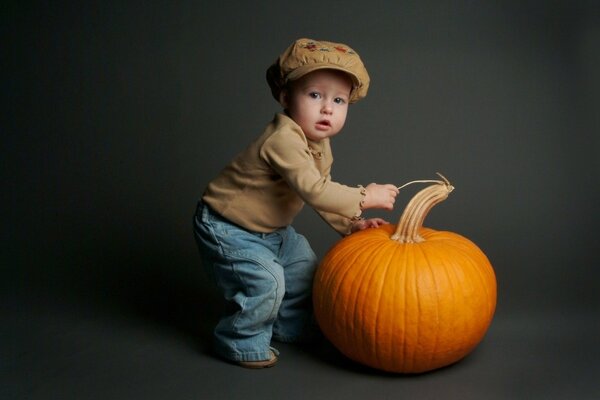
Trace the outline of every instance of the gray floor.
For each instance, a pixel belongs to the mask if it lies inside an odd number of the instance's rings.
[[[244,369],[221,361],[210,352],[210,326],[214,318],[213,300],[188,294],[184,288],[173,288],[159,296],[152,296],[152,292],[162,283],[155,281],[156,287],[140,287],[137,296],[119,296],[117,292],[104,293],[106,297],[29,292],[26,297],[14,293],[3,298],[2,345],[0,371],[0,399],[276,399],[460,399],[599,399],[600,395],[599,373],[600,369],[599,328],[595,315],[519,315],[503,316],[500,310],[484,341],[470,356],[453,366],[422,375],[406,376],[383,373],[354,364],[324,340],[312,346],[276,344],[282,354],[275,368],[257,371]]]

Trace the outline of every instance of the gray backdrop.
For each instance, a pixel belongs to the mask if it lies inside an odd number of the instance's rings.
[[[218,296],[203,274],[192,235],[191,220],[195,204],[209,180],[262,129],[278,109],[264,78],[266,68],[295,38],[306,37],[344,42],[360,52],[373,81],[367,99],[351,106],[345,130],[333,140],[335,180],[350,185],[432,179],[439,170],[455,184],[455,193],[432,211],[425,225],[464,234],[480,246],[495,267],[499,284],[497,317],[484,350],[470,368],[502,377],[515,371],[510,350],[540,350],[525,359],[532,377],[491,380],[459,391],[468,398],[571,395],[581,398],[600,394],[592,378],[598,371],[598,256],[599,190],[600,20],[596,1],[395,2],[350,0],[342,2],[217,1],[9,4],[2,9],[4,56],[2,139],[3,225],[1,298],[7,322],[2,328],[9,360],[0,369],[0,386],[13,398],[124,398],[180,394],[182,398],[249,398],[247,374],[210,356],[210,328],[217,312]],[[129,387],[98,373],[135,359],[125,342],[113,356],[102,329],[112,332],[110,342],[143,325],[146,332],[166,331],[171,341],[193,343],[186,347],[191,365],[211,365],[176,394],[165,389],[175,385],[152,358]],[[339,237],[307,208],[295,223],[321,257]],[[381,399],[395,392],[426,393],[416,382],[385,377],[391,391],[380,392]],[[365,393],[377,393],[379,374],[351,368],[352,381],[365,379]],[[284,387],[302,398],[306,385],[294,388],[282,364],[270,389]],[[417,187],[404,190],[393,213],[369,212],[395,222]],[[336,397],[327,380],[311,385],[311,398]],[[448,393],[448,386],[438,381],[430,399]],[[159,339],[143,348],[147,357],[161,347]],[[543,364],[563,365],[574,373],[544,369]],[[337,374],[348,362],[334,355]],[[318,354],[299,370],[316,368]],[[344,397],[361,396],[361,391],[348,389]],[[73,339],[89,352],[74,350]],[[448,371],[426,375],[433,381]],[[289,350],[302,361],[302,351]],[[571,381],[553,388],[563,378]]]

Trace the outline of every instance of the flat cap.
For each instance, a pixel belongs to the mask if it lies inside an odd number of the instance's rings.
[[[281,91],[289,81],[296,80],[309,73],[319,69],[332,69],[342,71],[348,74],[354,83],[350,95],[349,103],[354,103],[366,96],[369,87],[370,79],[367,71],[358,54],[351,48],[345,44],[301,38],[297,40],[285,50],[267,70],[266,77],[274,98],[279,102]]]

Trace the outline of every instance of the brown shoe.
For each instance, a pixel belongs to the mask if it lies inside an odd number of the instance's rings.
[[[271,349],[270,353],[271,355],[268,360],[252,361],[239,361],[237,364],[245,368],[254,369],[259,369],[273,367],[277,363],[278,359],[277,355]]]

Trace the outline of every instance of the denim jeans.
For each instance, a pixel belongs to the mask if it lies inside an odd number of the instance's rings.
[[[270,346],[271,338],[289,343],[299,337],[311,314],[312,281],[317,264],[316,256],[304,236],[300,235],[290,226],[268,233],[259,233],[246,230],[222,217],[200,201],[194,219],[194,231],[203,264],[226,300],[227,310],[218,323],[214,331],[216,350],[220,356],[233,361],[256,361],[269,359],[271,350],[278,352]]]

